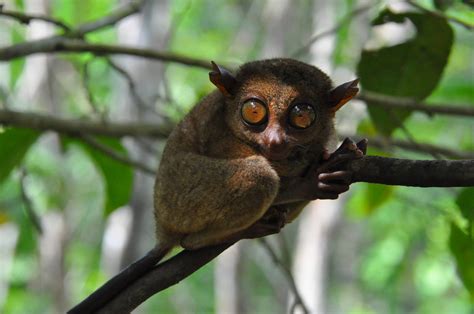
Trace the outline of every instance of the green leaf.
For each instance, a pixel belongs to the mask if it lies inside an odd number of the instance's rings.
[[[378,25],[390,22],[401,23],[408,19],[413,23],[417,31],[415,37],[403,43],[388,47],[384,47],[378,50],[364,50],[358,65],[358,73],[362,87],[366,90],[393,96],[408,97],[419,100],[426,98],[435,88],[439,81],[447,63],[453,41],[453,31],[445,19],[433,15],[420,13],[394,13],[386,9],[374,20],[373,25]],[[368,108],[370,116],[379,131],[385,134],[389,135],[410,115],[410,111],[386,110],[369,104]]]
[[[40,134],[40,132],[34,130],[17,128],[10,128],[1,133],[0,134],[0,182],[7,178],[10,173],[23,159],[23,158],[30,147],[37,139]]]
[[[364,199],[365,199],[364,210],[366,214],[371,214],[379,207],[383,204],[390,199],[394,191],[394,187],[392,186],[376,184],[371,184],[367,186]]]
[[[465,218],[472,222],[474,221],[474,187],[469,187],[461,190],[456,200],[456,203],[461,211],[461,212]]]
[[[452,223],[451,226],[451,230],[449,242],[451,251],[454,256],[456,263],[458,274],[465,287],[470,294],[472,300],[474,301],[474,239],[472,235],[472,226],[470,226],[470,234],[465,233],[462,229],[459,228],[456,224]]]
[[[126,165],[91,147],[78,140],[65,140],[63,139],[66,145],[72,143],[80,146],[86,151],[102,176],[104,181],[106,194],[105,199],[105,214],[108,215],[116,209],[128,203],[131,194],[133,179],[133,172],[130,166]],[[126,156],[127,152],[118,139],[102,138],[99,141],[113,150]]]

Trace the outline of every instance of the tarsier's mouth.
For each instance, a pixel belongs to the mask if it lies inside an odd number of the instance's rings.
[[[262,149],[262,153],[264,157],[271,161],[279,161],[287,159],[289,156],[291,151],[284,151],[278,152],[267,150]]]

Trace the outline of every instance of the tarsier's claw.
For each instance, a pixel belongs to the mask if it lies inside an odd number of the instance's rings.
[[[368,141],[367,139],[363,139],[357,143],[357,146],[359,150],[364,154],[362,155],[365,155],[367,150]]]

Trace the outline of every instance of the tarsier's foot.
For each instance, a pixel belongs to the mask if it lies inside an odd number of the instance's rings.
[[[319,165],[311,169],[310,170],[307,175],[311,177],[316,176],[316,189],[314,192],[313,197],[319,199],[337,199],[340,194],[348,190],[352,179],[352,172],[345,170],[344,164],[348,161],[360,158],[366,153],[367,145],[367,140],[363,139],[357,143],[347,137],[338,148],[331,155],[327,151],[323,153],[323,160]]]
[[[265,213],[265,215],[247,229],[241,232],[240,238],[245,239],[251,239],[258,238],[273,234],[279,233],[284,226],[286,221],[288,212],[286,208],[287,207],[273,206]]]

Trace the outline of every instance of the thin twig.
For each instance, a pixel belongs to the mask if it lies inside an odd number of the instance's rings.
[[[264,238],[259,238],[258,240],[265,249],[269,255],[272,259],[275,265],[280,268],[287,280],[289,284],[290,288],[293,293],[295,300],[296,306],[300,307],[303,313],[309,313],[309,312],[296,286],[296,284],[292,274],[288,267],[281,262],[279,258],[270,245]]]
[[[439,11],[433,11],[426,8],[419,4],[415,1],[411,0],[406,0],[407,4],[408,3],[412,6],[426,13],[430,14],[434,16],[440,17],[447,20],[460,25],[467,29],[471,31],[474,30],[474,25],[454,17],[450,16],[447,15]]]
[[[54,131],[65,134],[73,135],[87,134],[108,136],[113,137],[136,136],[160,138],[166,138],[171,131],[172,126],[163,124],[127,123],[122,123],[102,122],[100,123],[91,121],[74,119],[67,119],[35,113],[27,112],[21,112],[9,110],[0,110],[0,124],[33,129],[44,131]]]
[[[59,27],[66,32],[68,32],[72,29],[64,22],[54,18],[42,15],[34,14],[27,14],[19,12],[9,10],[5,10],[1,4],[0,6],[0,16],[4,16],[9,17],[23,24],[29,24],[33,20],[37,20],[46,22],[54,25]]]
[[[146,103],[141,97],[138,92],[134,81],[130,74],[123,68],[116,63],[110,58],[105,58],[105,59],[109,66],[122,76],[127,82],[130,94],[137,106],[150,113],[159,117],[164,117],[159,113],[151,106]]]
[[[28,195],[26,189],[25,181],[27,174],[26,169],[22,167],[20,174],[20,189],[22,201],[23,201],[26,214],[31,222],[35,230],[41,235],[43,232],[43,228],[39,217],[35,210],[31,200]]]
[[[353,10],[347,14],[333,27],[327,30],[320,33],[314,35],[309,39],[307,43],[297,50],[290,54],[292,58],[297,58],[306,52],[314,43],[322,38],[335,33],[343,27],[355,17],[360,14],[364,13],[372,7],[372,5],[365,5],[367,6],[362,6]]]
[[[135,1],[132,1],[129,3],[118,9],[111,14],[94,21],[88,22],[81,25],[72,30],[68,35],[74,37],[82,37],[86,34],[92,32],[108,27],[110,27],[114,25],[125,18],[129,16],[139,12],[143,4],[144,0],[139,0]]]
[[[143,163],[133,160],[124,155],[105,145],[101,143],[92,137],[87,135],[82,135],[77,137],[93,148],[118,161],[127,165],[129,165],[145,173],[154,177],[156,174],[156,170]]]
[[[89,87],[90,76],[89,69],[90,64],[95,60],[93,59],[90,60],[84,63],[83,67],[82,76],[82,81],[81,79],[83,89],[86,96],[87,101],[92,110],[97,116],[101,118],[103,122],[105,118],[105,113],[100,110],[98,105],[90,88]]]
[[[357,97],[357,98],[366,102],[372,106],[379,106],[385,108],[391,108],[405,110],[414,110],[423,112],[430,115],[439,114],[466,117],[474,117],[474,108],[470,105],[467,104],[463,105],[458,105],[435,103],[430,104],[418,101],[411,98],[400,97],[396,97],[377,93],[368,91],[365,91]]]
[[[161,154],[160,153],[157,148],[156,150],[156,145],[152,145],[153,141],[152,139],[148,139],[136,137],[135,139],[134,139],[143,151],[155,157],[157,157]]]
[[[389,108],[391,109],[388,109],[389,118],[395,123],[405,136],[407,140],[412,146],[417,148],[420,149],[420,145],[416,140],[409,130],[406,127],[404,123],[400,118],[394,111],[393,113],[393,108]],[[426,152],[431,155],[433,158],[437,159],[441,159],[440,155],[437,153],[432,151]]]
[[[133,47],[117,45],[99,44],[88,43],[81,40],[64,38],[59,36],[49,38],[25,42],[14,45],[8,47],[0,48],[0,61],[6,61],[39,53],[48,53],[89,52],[95,55],[113,55],[117,54],[126,55],[130,55],[160,61],[173,62],[190,66],[200,67],[206,69],[211,69],[210,62],[203,60],[184,56],[172,53],[159,51],[148,49],[142,49]]]

